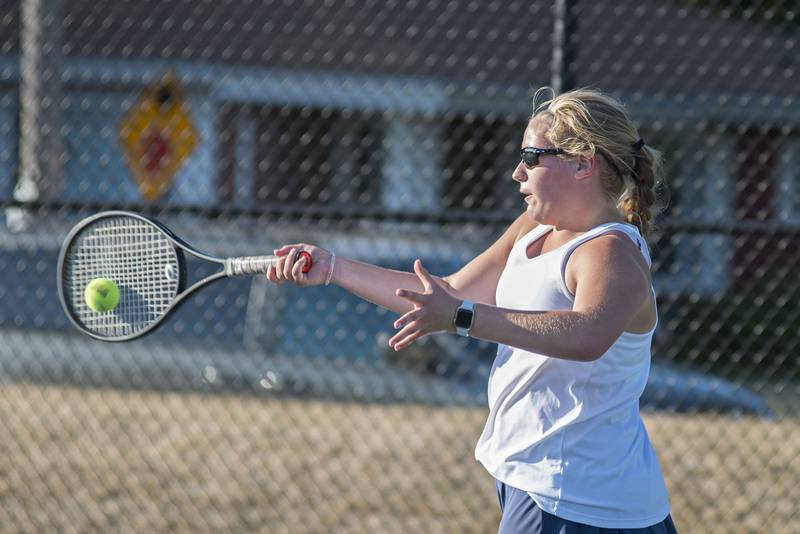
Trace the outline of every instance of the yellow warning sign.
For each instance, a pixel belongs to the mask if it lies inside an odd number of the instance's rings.
[[[131,109],[125,114],[120,125],[120,140],[130,168],[143,196],[149,203],[159,199],[168,188],[175,174],[189,156],[197,143],[197,134],[190,117],[184,93],[175,75],[167,74],[160,81],[144,90]]]

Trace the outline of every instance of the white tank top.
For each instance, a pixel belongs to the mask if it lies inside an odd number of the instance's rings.
[[[662,521],[669,513],[668,497],[662,473],[639,412],[639,400],[648,379],[653,330],[645,334],[623,333],[602,357],[592,362],[578,362],[554,358],[499,344],[488,385],[489,416],[476,448],[476,457],[496,479],[527,492],[544,511],[569,520],[605,528],[642,528]],[[512,249],[496,290],[497,306],[519,310],[570,310],[575,302],[565,283],[566,265],[571,253],[582,243],[610,231],[621,231],[635,241],[650,266],[648,249],[636,226],[621,223],[606,223],[585,233],[556,249],[531,259],[525,253],[529,245],[553,228],[540,225],[520,239]]]

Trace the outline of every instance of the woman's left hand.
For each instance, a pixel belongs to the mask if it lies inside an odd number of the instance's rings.
[[[396,320],[394,324],[394,328],[402,328],[388,342],[389,346],[397,351],[402,349],[428,334],[445,331],[454,332],[453,318],[460,301],[447,290],[442,282],[432,277],[422,265],[421,261],[417,259],[414,264],[414,270],[424,288],[424,293],[403,289],[397,289],[396,295],[408,301],[413,305],[413,309]]]

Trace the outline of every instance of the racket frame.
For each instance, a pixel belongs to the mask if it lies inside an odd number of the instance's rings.
[[[167,227],[156,219],[137,213],[119,210],[112,210],[99,213],[82,220],[71,229],[64,241],[58,258],[58,288],[59,298],[68,318],[77,329],[98,340],[109,342],[123,342],[142,337],[155,331],[188,297],[201,288],[222,278],[241,276],[234,272],[233,263],[237,258],[222,258],[209,255],[198,250],[176,235]],[[122,336],[105,336],[92,331],[83,326],[73,314],[72,305],[67,302],[64,281],[64,271],[67,253],[75,238],[86,228],[99,220],[113,217],[128,217],[138,219],[153,226],[164,234],[172,244],[177,256],[178,270],[178,285],[175,296],[159,318],[145,328],[137,332]],[[220,265],[223,269],[199,280],[187,287],[187,271],[185,253],[208,262]],[[306,265],[310,268],[310,263]]]

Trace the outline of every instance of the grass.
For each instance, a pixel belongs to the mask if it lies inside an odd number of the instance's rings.
[[[293,399],[73,388],[35,385],[3,385],[0,400],[0,528],[11,531],[140,532],[266,531],[270,532],[494,532],[499,518],[493,482],[473,458],[473,448],[486,416],[483,409],[329,403]],[[800,458],[800,424],[793,418],[771,421],[703,415],[645,414],[646,423],[667,478],[675,522],[681,532],[800,532]]]

